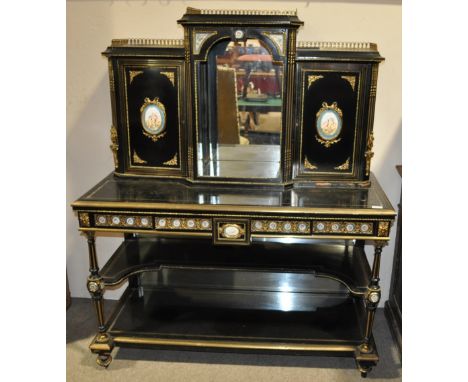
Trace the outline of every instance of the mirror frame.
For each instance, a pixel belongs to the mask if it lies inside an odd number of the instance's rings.
[[[195,90],[195,103],[198,107],[195,138],[195,152],[197,164],[199,160],[198,156],[200,143],[202,146],[202,150],[210,146],[210,138],[212,129],[217,129],[217,112],[215,111],[217,107],[217,95],[216,83],[217,67],[213,60],[219,55],[213,56],[222,43],[241,42],[251,40],[256,40],[271,54],[273,64],[277,64],[281,65],[282,79],[280,85],[281,103],[281,121],[280,140],[279,144],[280,152],[284,142],[282,141],[285,123],[283,106],[286,86],[285,81],[284,68],[286,64],[286,58],[281,53],[280,49],[264,34],[253,31],[253,35],[244,35],[239,39],[231,39],[229,35],[219,36],[212,41],[203,52],[204,56],[195,60],[195,82],[198,86]],[[248,176],[238,177],[227,177],[204,175],[198,175],[198,167],[194,170],[196,174],[196,178],[202,180],[208,180],[215,179],[221,181],[248,179],[254,181],[277,182],[281,181],[282,158],[281,154],[278,163],[278,175],[273,178],[257,178]],[[208,139],[206,141],[201,139],[203,135],[203,128]],[[204,102],[197,102],[204,97]],[[203,158],[206,158],[205,153],[203,150]],[[205,79],[202,81],[198,79]]]

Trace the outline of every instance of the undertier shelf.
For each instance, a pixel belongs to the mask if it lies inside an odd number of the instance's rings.
[[[199,281],[203,276],[203,272],[215,269],[221,272],[237,272],[237,281],[247,277],[250,272],[263,272],[283,278],[288,275],[303,279],[303,285],[316,276],[324,276],[344,282],[355,291],[364,292],[368,286],[370,270],[363,248],[358,246],[338,244],[319,244],[297,243],[287,244],[268,242],[257,242],[247,246],[214,246],[210,239],[193,239],[189,240],[146,237],[141,237],[124,241],[100,272],[107,285],[113,285],[138,272],[171,269],[190,269],[185,277],[197,277]],[[227,273],[218,277],[227,281]],[[241,270],[244,276],[239,276]]]
[[[314,350],[321,346],[337,350],[352,352],[354,347],[362,343],[365,312],[362,299],[343,294],[329,295],[315,295],[311,293],[297,293],[220,290],[215,293],[211,290],[180,288],[156,288],[144,287],[143,296],[139,295],[138,289],[131,289],[123,296],[121,305],[110,325],[108,331],[117,344],[168,346],[205,347],[282,350]]]

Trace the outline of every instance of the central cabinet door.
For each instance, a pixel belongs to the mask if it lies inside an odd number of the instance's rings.
[[[205,52],[201,51],[195,59],[196,105],[196,178],[240,182],[280,182],[282,171],[281,151],[283,136],[284,115],[283,110],[285,71],[284,45],[279,52],[274,42],[258,32],[238,31],[237,38],[226,37],[216,39],[216,35],[211,36],[213,40]]]

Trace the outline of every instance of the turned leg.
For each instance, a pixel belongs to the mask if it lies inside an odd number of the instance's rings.
[[[375,241],[375,250],[370,281],[365,295],[366,315],[365,328],[363,341],[360,346],[356,349],[355,357],[357,366],[360,372],[362,377],[366,377],[368,373],[378,362],[378,356],[372,338],[372,330],[377,307],[381,293],[379,283],[380,262],[382,249],[386,242],[380,241]]]
[[[110,363],[112,359],[110,354],[113,348],[112,340],[109,335],[105,333],[106,329],[103,306],[104,281],[99,273],[95,244],[95,232],[86,232],[87,237],[89,254],[90,274],[87,281],[87,287],[93,301],[96,311],[98,323],[98,328],[99,332],[90,346],[91,351],[98,354],[97,362],[100,366],[107,367]]]
[[[366,295],[366,309],[367,313],[365,331],[364,339],[360,350],[364,353],[368,353],[372,351],[372,346],[370,345],[370,341],[372,334],[372,329],[376,310],[381,294],[379,283],[380,262],[382,249],[386,242],[375,242],[375,248],[374,259],[371,274],[371,278]]]

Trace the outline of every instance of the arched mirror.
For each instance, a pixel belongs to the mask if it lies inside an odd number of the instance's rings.
[[[224,40],[217,43],[210,50],[206,64],[200,66],[200,88],[207,101],[200,105],[199,127],[198,132],[197,171],[198,177],[208,177],[276,180],[280,178],[282,114],[283,72],[283,61],[275,60],[270,48],[262,40],[255,38],[247,38],[243,40]]]

